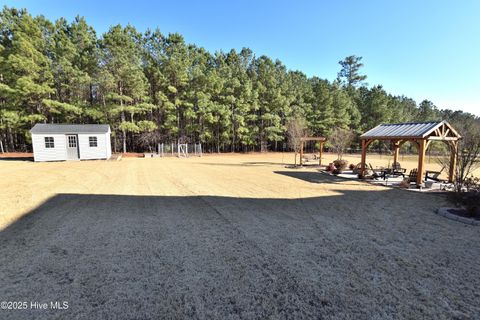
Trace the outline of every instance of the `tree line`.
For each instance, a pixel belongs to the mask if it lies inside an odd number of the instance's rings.
[[[82,16],[70,22],[63,18],[51,22],[43,16],[32,16],[27,10],[4,7],[0,14],[0,139],[8,151],[26,151],[31,149],[28,131],[35,123],[105,123],[111,125],[114,151],[142,151],[155,146],[159,141],[202,142],[206,151],[254,151],[281,150],[286,140],[286,125],[291,117],[304,117],[310,135],[328,136],[334,128],[345,128],[359,134],[381,123],[440,120],[480,122],[474,115],[448,109],[440,110],[431,101],[425,100],[418,104],[412,98],[388,94],[380,84],[368,88],[362,71],[361,57],[350,56],[341,61],[337,80],[330,81],[316,77],[308,77],[302,72],[289,70],[282,62],[263,55],[257,57],[250,49],[210,52],[194,44],[187,44],[179,33],[162,34],[158,28],[141,33],[132,26],[115,25],[100,37]]]

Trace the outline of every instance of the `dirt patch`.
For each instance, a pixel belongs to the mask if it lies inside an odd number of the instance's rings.
[[[7,152],[9,153],[0,153],[0,158],[33,158],[33,153],[12,152],[11,152]]]
[[[142,158],[144,157],[144,153],[138,153],[129,152],[125,153],[121,153],[113,154],[117,156],[120,155],[123,157],[128,158]]]

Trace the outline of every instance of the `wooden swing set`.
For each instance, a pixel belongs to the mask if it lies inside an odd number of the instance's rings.
[[[318,165],[321,166],[321,164],[323,153],[323,147],[326,140],[326,138],[324,137],[303,137],[301,138],[300,139],[300,165],[301,167],[304,163],[304,148],[306,143],[310,141],[315,141],[319,143],[318,160]]]

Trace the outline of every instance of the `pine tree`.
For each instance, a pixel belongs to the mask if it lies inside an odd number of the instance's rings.
[[[361,63],[362,57],[354,56],[356,55],[351,55],[340,61],[339,62],[342,68],[340,72],[338,73],[337,80],[344,85],[347,89],[351,90],[356,87],[363,84],[364,80],[368,77],[365,75],[361,75],[359,71],[363,67],[363,63]]]
[[[418,112],[417,119],[420,121],[436,121],[441,119],[441,116],[439,111],[437,108],[431,101],[427,100],[423,100],[419,105],[418,108]]]
[[[98,40],[94,29],[80,16],[70,23],[62,17],[54,23],[42,16],[32,17],[27,11],[4,7],[0,14],[0,139],[8,150],[25,150],[30,147],[28,131],[35,122],[106,123],[111,124],[115,151],[118,139],[123,143],[123,151],[148,148],[160,141],[203,142],[209,150],[222,151],[277,150],[277,143],[286,139],[285,125],[292,118],[305,117],[310,134],[329,136],[334,127],[349,129],[358,134],[381,123],[412,121],[430,121],[444,118],[461,121],[478,121],[473,115],[445,110],[438,110],[432,102],[424,100],[417,106],[415,101],[407,97],[388,94],[381,86],[367,87],[364,81],[367,77],[361,73],[362,57],[350,56],[340,61],[341,67],[337,80],[332,83],[315,77],[310,78],[299,71],[289,71],[282,63],[263,56],[257,58],[250,49],[244,48],[239,52],[234,50],[212,54],[203,48],[187,43],[180,34],[163,35],[158,29],[140,34],[131,26],[114,26]]]
[[[313,92],[312,103],[312,111],[306,116],[309,123],[309,127],[313,135],[328,136],[331,130],[335,125],[335,116],[333,102],[332,90],[330,85],[327,80],[323,80],[315,77],[310,80]]]
[[[382,86],[376,86],[368,90],[363,90],[363,94],[361,107],[360,111],[362,115],[362,132],[370,129],[381,123],[389,123],[392,118],[391,109],[389,109],[389,98],[387,94],[383,89]]]
[[[282,115],[289,113],[287,109],[288,105],[287,100],[282,91],[282,85],[285,83],[286,73],[285,67],[278,61],[274,63],[270,58],[263,56],[255,61],[254,74],[254,80],[253,85],[258,95],[257,99],[257,111],[256,109],[258,134],[257,140],[261,151],[267,151],[268,141],[279,141],[283,139],[285,130],[282,124]]]
[[[148,101],[147,92],[147,84],[143,69],[141,58],[141,48],[138,39],[140,36],[134,28],[129,25],[123,29],[119,24],[111,28],[103,37],[101,42],[103,70],[106,74],[103,78],[105,82],[103,86],[106,91],[105,94],[106,99],[111,103],[111,114],[120,114],[120,124],[114,126],[122,132],[122,149],[124,153],[127,152],[127,133],[139,133],[140,129],[134,120],[135,113],[141,113],[145,111],[145,108],[153,108],[153,105],[144,106],[139,103]],[[127,112],[131,118],[127,119]]]
[[[33,18],[24,10],[4,8],[0,14],[1,28],[0,44],[3,61],[0,66],[0,78],[2,90],[4,97],[1,123],[7,143],[11,150],[15,149],[21,141],[25,141],[27,132],[26,127],[40,121],[53,121],[53,109],[45,103],[45,99],[49,99],[54,92],[53,85],[53,78],[51,65],[47,55],[49,36],[45,19],[41,18]]]

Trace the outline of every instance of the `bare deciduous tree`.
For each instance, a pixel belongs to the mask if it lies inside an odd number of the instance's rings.
[[[138,143],[142,148],[146,149],[150,152],[151,152],[156,149],[156,147],[162,140],[163,136],[156,130],[155,131],[145,132],[141,133],[138,137]]]
[[[295,154],[295,167],[297,163],[297,154],[300,150],[301,144],[301,138],[306,136],[307,132],[307,127],[306,120],[301,116],[298,115],[291,118],[287,123],[286,127],[287,131],[288,143],[290,147],[294,150]]]
[[[455,126],[462,137],[458,144],[458,150],[456,156],[456,166],[454,174],[455,176],[454,181],[455,191],[460,192],[466,188],[468,192],[468,185],[469,178],[476,169],[480,167],[480,122],[476,121],[468,123],[455,123]],[[444,166],[448,168],[450,165],[450,158],[448,157],[443,159],[439,159],[439,162]]]
[[[343,155],[346,150],[352,143],[355,136],[354,132],[352,130],[339,127],[336,127],[332,132],[328,139],[328,141],[332,148],[337,154],[337,160],[341,160]]]

